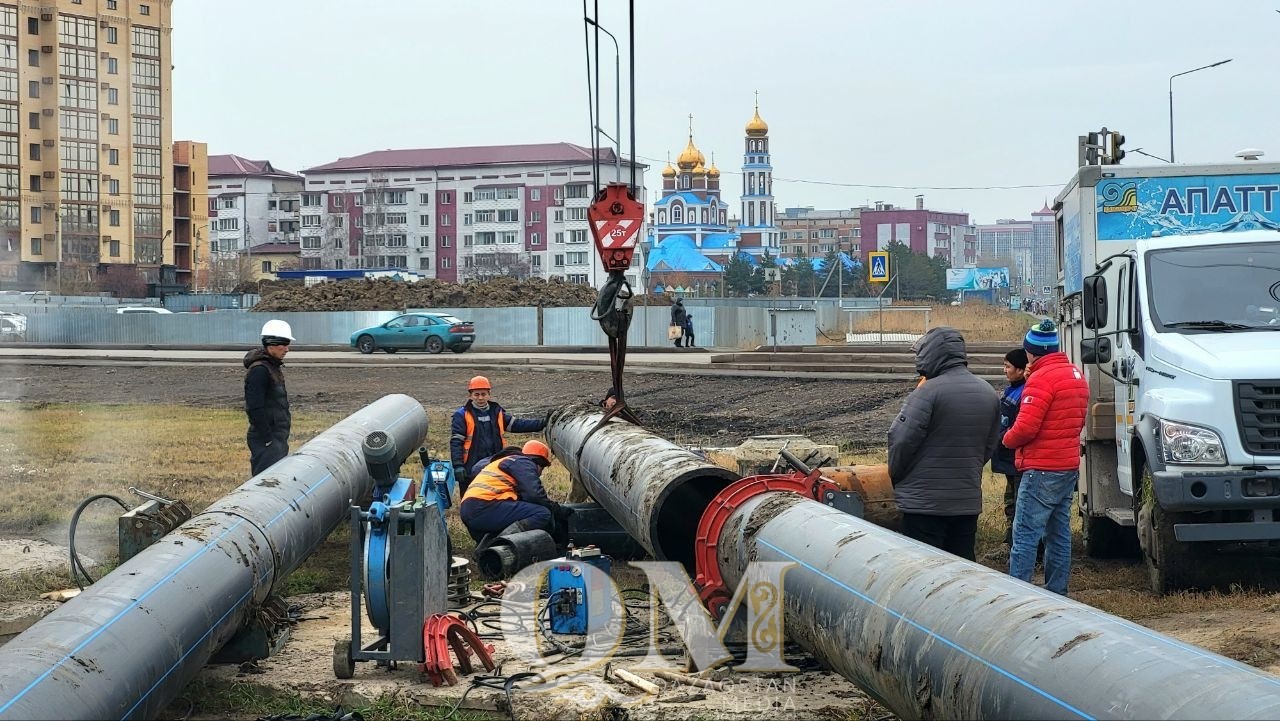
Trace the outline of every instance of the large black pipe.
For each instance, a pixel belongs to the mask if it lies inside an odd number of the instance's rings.
[[[298,567],[346,516],[352,499],[366,498],[373,485],[360,447],[370,432],[383,431],[393,438],[401,460],[424,442],[427,429],[427,415],[416,399],[391,394],[344,419],[266,471],[253,478],[121,566],[0,649],[0,719],[88,719],[153,718],[180,692],[215,652],[235,634],[278,582]]]

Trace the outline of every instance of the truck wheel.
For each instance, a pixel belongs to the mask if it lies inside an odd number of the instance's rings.
[[[1121,526],[1105,516],[1099,517],[1084,513],[1082,520],[1082,538],[1085,554],[1090,557],[1099,559],[1130,558],[1138,557],[1141,551],[1139,547],[1135,528]]]
[[[1150,587],[1154,593],[1162,595],[1200,585],[1207,570],[1203,566],[1197,567],[1197,560],[1204,561],[1195,544],[1178,542],[1174,534],[1174,524],[1181,520],[1178,514],[1165,511],[1156,501],[1150,472],[1144,468],[1142,476],[1142,485],[1139,490],[1141,501],[1136,521],[1143,558],[1148,570]]]

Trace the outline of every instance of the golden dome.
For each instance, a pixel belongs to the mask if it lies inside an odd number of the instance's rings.
[[[746,133],[750,136],[762,136],[767,134],[768,130],[768,125],[760,116],[757,104],[753,118],[746,124]]]
[[[677,163],[681,169],[690,170],[696,166],[705,163],[705,158],[694,144],[691,133],[687,145],[683,152],[677,157]]]
[[[677,172],[675,168],[671,165],[669,159],[666,165],[661,174],[665,178],[671,178],[676,176]]]
[[[708,177],[715,178],[720,177],[720,172],[713,162],[712,166],[707,169],[707,173]]]
[[[700,161],[692,170],[692,174],[696,176],[701,176],[707,173],[706,169]]]

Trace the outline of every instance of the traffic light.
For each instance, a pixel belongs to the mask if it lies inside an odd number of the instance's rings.
[[[1108,149],[1109,164],[1115,165],[1120,163],[1126,154],[1122,147],[1125,141],[1125,137],[1117,131],[1111,131],[1109,134]]]
[[[1095,132],[1090,132],[1085,136],[1080,137],[1081,142],[1080,165],[1094,165],[1099,164],[1099,151],[1102,147],[1100,143],[1101,139],[1099,133]]]

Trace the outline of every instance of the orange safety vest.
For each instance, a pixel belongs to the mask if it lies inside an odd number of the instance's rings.
[[[517,482],[512,476],[501,469],[499,464],[506,458],[502,458],[489,464],[470,481],[465,494],[463,500],[472,499],[485,501],[518,500],[516,489]]]
[[[470,456],[470,450],[475,432],[475,420],[472,412],[468,411],[464,411],[464,418],[466,435],[463,441],[464,461],[468,465],[474,460]],[[499,448],[506,447],[504,434],[505,428],[505,418],[504,411],[499,410],[496,415]]]

